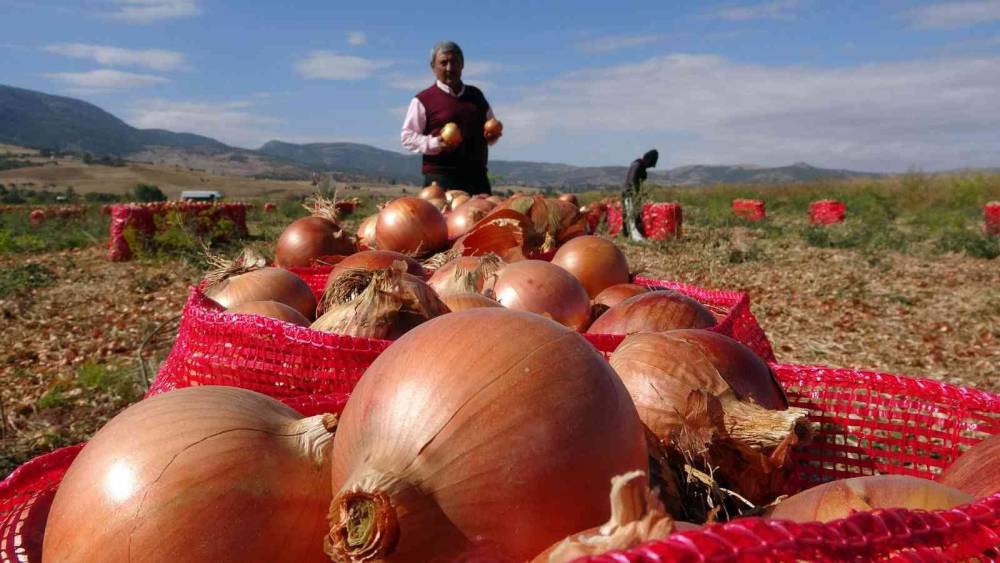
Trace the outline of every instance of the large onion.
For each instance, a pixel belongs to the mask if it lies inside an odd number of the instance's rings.
[[[330,414],[304,418],[288,406],[259,393],[236,388],[207,386],[178,389],[134,404],[106,424],[83,449],[61,481],[45,530],[43,560],[65,562],[123,561],[220,563],[246,561],[328,561],[321,548],[330,496],[330,455],[335,417]]]
[[[872,475],[828,482],[799,493],[779,503],[770,513],[771,518],[790,520],[797,522],[826,522],[846,517],[856,511],[868,511],[880,508],[897,508],[931,510],[948,509],[975,500],[969,493],[925,479],[900,475]]]
[[[787,456],[792,445],[808,433],[803,409],[789,408],[783,391],[769,367],[748,348],[728,337],[706,330],[676,330],[663,333],[642,333],[627,337],[611,356],[610,362],[628,390],[644,423],[662,446],[668,449],[671,458],[662,461],[679,472],[680,489],[689,480],[685,472],[689,466],[712,475],[719,485],[735,492],[755,503],[767,503],[781,492],[793,466]],[[700,513],[703,490],[695,488],[688,493],[681,491],[680,498],[665,499],[673,514],[680,519],[702,522],[706,514]],[[664,479],[669,482],[671,475],[668,471]]]
[[[348,255],[356,251],[356,244],[352,237],[331,220],[314,215],[296,220],[284,229],[277,242],[275,254],[275,264],[283,268],[304,267],[311,266],[327,257],[338,255]]]
[[[688,296],[672,290],[657,290],[633,296],[610,308],[591,325],[587,332],[597,334],[616,334],[625,335],[643,332],[659,332],[669,330],[691,328],[707,328],[716,324],[716,318],[707,308]]]
[[[480,293],[467,293],[454,293],[443,296],[441,299],[448,308],[453,312],[463,311],[469,309],[485,307],[503,307],[500,303]]]
[[[418,198],[401,197],[388,204],[379,212],[376,229],[376,241],[379,249],[395,251],[410,255],[429,254],[442,249],[447,243],[448,234],[446,222],[440,211],[427,201]]]
[[[608,498],[611,476],[646,467],[646,453],[642,429],[625,389],[605,361],[583,337],[542,317],[495,308],[481,308],[442,316],[421,325],[387,348],[366,371],[345,407],[334,448],[332,521],[328,550],[336,560],[426,561],[447,560],[476,545],[489,545],[522,562],[568,534],[600,524],[609,517]]]
[[[522,214],[511,209],[495,209],[479,222],[467,233],[454,242],[452,249],[460,255],[475,256],[490,253],[498,254],[505,262],[521,261],[536,248],[541,241],[533,229],[530,220]]]
[[[1000,463],[1000,433],[981,442],[964,453],[944,471],[938,481],[942,484],[957,488],[973,495],[977,498],[982,498],[1000,491],[1000,473],[997,468]]]
[[[572,193],[564,193],[559,195],[558,199],[572,204],[575,206],[579,205],[578,199],[576,195]]]
[[[426,200],[437,199],[446,199],[446,191],[434,181],[428,186],[423,188],[420,193],[419,197]]]
[[[559,248],[552,260],[553,264],[561,267],[577,278],[587,291],[590,298],[594,298],[605,289],[616,284],[624,284],[629,282],[629,267],[626,257],[614,243],[599,236],[588,235],[574,238]]]
[[[388,267],[397,261],[405,262],[407,272],[420,278],[426,278],[427,274],[421,264],[412,258],[401,253],[387,250],[370,250],[356,253],[343,259],[337,263],[331,271],[328,281],[335,279],[339,274],[349,269],[355,269],[359,268],[371,271]]]
[[[492,293],[492,289],[497,273],[504,265],[494,253],[484,256],[460,256],[449,261],[435,271],[427,282],[439,296],[443,297],[455,293],[477,292],[482,293],[486,291]]]
[[[456,239],[470,231],[475,225],[485,217],[493,206],[490,202],[482,199],[468,200],[465,203],[453,211],[447,218],[448,239]]]
[[[601,291],[593,300],[594,306],[603,306],[605,310],[616,305],[624,300],[639,294],[646,293],[651,290],[647,287],[642,285],[631,283],[623,283],[610,286]]]
[[[505,307],[510,309],[531,312],[546,316],[575,330],[583,331],[590,322],[590,310],[589,299],[583,286],[571,275],[561,268],[550,263],[538,260],[525,260],[505,266],[498,274],[494,289],[497,300]]]
[[[283,303],[272,301],[251,301],[241,303],[227,310],[227,313],[260,315],[300,326],[307,327],[310,325],[310,321],[298,311]]]
[[[244,303],[254,301],[276,301],[291,307],[308,319],[314,318],[316,310],[316,300],[309,286],[298,276],[284,269],[268,267],[254,270],[228,278],[206,289],[205,294],[226,309],[230,309]]]
[[[359,225],[356,235],[358,239],[358,245],[359,249],[370,249],[375,247],[376,243],[376,229],[378,214],[374,214],[365,218]]]

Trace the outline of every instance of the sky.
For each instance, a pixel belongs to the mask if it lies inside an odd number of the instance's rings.
[[[654,146],[660,153],[660,168],[699,164],[785,165],[802,161],[818,166],[882,172],[1000,166],[1000,0],[933,1],[877,0],[787,0],[724,2],[649,1],[483,2],[401,2],[165,0],[0,0],[0,83],[78,98],[95,104],[137,127],[201,133],[235,146],[255,148],[272,139],[296,143],[350,141],[402,152],[398,133],[411,96],[434,82],[428,65],[431,47],[439,40],[456,40],[466,54],[465,82],[481,87],[506,131],[491,151],[491,159],[560,162],[577,165],[624,165]]]

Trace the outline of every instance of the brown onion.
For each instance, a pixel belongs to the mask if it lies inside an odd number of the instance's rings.
[[[895,475],[871,475],[833,481],[819,485],[783,500],[768,514],[771,518],[789,520],[797,522],[826,522],[846,517],[857,511],[869,511],[881,508],[894,508],[932,510],[942,510],[971,502],[975,499],[967,493],[932,481],[911,476]]]
[[[628,283],[630,279],[627,259],[613,242],[598,236],[588,235],[574,238],[560,247],[553,258],[552,263],[561,267],[577,278],[587,291],[590,298],[594,298],[605,289],[613,285]]]
[[[276,245],[275,264],[283,268],[306,267],[311,266],[329,256],[350,254],[356,251],[356,244],[352,237],[331,220],[315,216],[309,216],[294,221],[282,232]]]
[[[457,147],[463,140],[463,136],[460,128],[453,122],[447,122],[440,131],[441,140],[447,145],[451,147]]]
[[[442,198],[433,198],[426,201],[435,207],[439,211],[443,213],[448,209],[448,204],[446,200]]]
[[[526,311],[546,316],[575,330],[583,331],[590,321],[590,312],[589,299],[583,286],[571,275],[561,268],[550,263],[538,260],[526,260],[506,265],[498,274],[494,289],[497,300],[505,307],[515,310]]]
[[[305,327],[310,326],[310,321],[298,311],[282,303],[274,301],[252,301],[239,304],[227,310],[226,313],[241,314],[248,314],[259,315],[279,320],[285,322]]]
[[[298,276],[282,268],[267,267],[240,274],[226,279],[205,289],[205,294],[226,309],[230,309],[244,303],[254,301],[276,301],[291,307],[308,319],[314,318],[316,310],[316,300],[309,286]]]
[[[973,495],[977,498],[982,498],[1000,491],[1000,474],[997,470],[1000,459],[1000,433],[979,443],[964,453],[944,471],[938,480],[939,483],[954,487]]]
[[[576,195],[572,193],[564,193],[559,195],[558,199],[572,204],[575,206],[580,206]]]
[[[461,206],[456,209],[448,216],[447,221],[448,237],[453,240],[458,238],[467,233],[480,221],[485,218],[489,211],[490,204],[484,200],[469,200],[466,204]]]
[[[499,196],[491,195],[485,198],[487,199],[487,200],[497,205],[503,203],[504,199]]]
[[[371,249],[375,247],[376,243],[376,229],[378,214],[374,214],[365,218],[359,225],[356,235],[358,239],[358,249]]]
[[[447,224],[440,211],[427,201],[411,197],[403,197],[390,202],[379,212],[376,230],[376,241],[379,249],[395,251],[410,255],[429,254],[442,249],[447,243]]]
[[[475,225],[472,230],[457,239],[451,248],[460,255],[475,256],[491,253],[497,254],[504,262],[512,262],[524,260],[527,254],[536,249],[540,242],[533,230],[530,220],[522,214],[511,209],[495,209]]]
[[[793,468],[788,456],[790,448],[808,433],[803,409],[789,408],[785,394],[770,368],[747,347],[728,337],[706,330],[676,330],[662,333],[642,333],[627,337],[611,356],[610,363],[625,384],[644,423],[655,437],[674,456],[669,461],[683,467],[692,467],[711,475],[721,486],[734,491],[755,503],[767,503],[780,493]],[[707,515],[697,511],[702,507],[697,499],[682,498],[665,499],[675,517],[700,522]],[[692,489],[692,494],[702,494],[700,490]]]
[[[462,196],[466,198],[470,197],[469,193],[463,190],[452,189],[445,192],[444,197],[449,204],[450,205],[454,203],[455,198]]]
[[[435,271],[428,281],[428,285],[442,298],[453,293],[493,293],[493,286],[498,272],[503,266],[502,261],[494,253],[484,256],[459,256],[447,262]]]
[[[497,547],[494,555],[525,561],[567,534],[597,525],[609,517],[608,499],[610,477],[647,466],[642,427],[621,383],[601,356],[582,336],[539,316],[495,308],[480,308],[442,316],[421,325],[387,348],[366,371],[345,406],[334,449],[332,523],[327,549],[335,560],[425,561],[448,560],[480,543]]]
[[[659,332],[669,330],[691,328],[707,328],[716,325],[716,318],[706,307],[690,297],[673,290],[656,290],[631,297],[610,308],[594,322],[587,333],[600,334],[612,334],[627,335],[642,332]]]
[[[288,406],[257,392],[229,387],[207,386],[178,389],[140,401],[111,419],[78,454],[59,486],[45,530],[43,560],[65,562],[122,561],[165,562],[294,561],[328,562],[321,547],[331,492],[329,479],[331,446],[336,417],[330,414],[304,418]]]
[[[421,199],[429,200],[434,199],[446,199],[446,191],[438,185],[436,181],[434,181],[428,186],[422,189],[419,195]]]
[[[470,196],[462,194],[455,196],[452,200],[448,202],[448,209],[452,211],[456,210],[465,203],[471,200]]]
[[[473,293],[468,292],[464,293],[452,293],[441,297],[442,301],[452,312],[456,312],[474,308],[489,307],[503,307],[500,303],[480,293]]]
[[[648,287],[642,285],[631,283],[623,283],[610,286],[601,291],[593,300],[594,305],[600,305],[609,308],[614,306],[628,298],[651,291]]]
[[[405,263],[407,272],[422,279],[427,277],[427,273],[419,262],[410,257],[398,252],[383,250],[369,250],[355,253],[340,260],[331,271],[328,280],[328,284],[342,272],[348,269],[363,269],[371,271],[388,267],[398,260]]]
[[[484,125],[484,137],[488,140],[493,140],[502,136],[503,130],[503,126],[501,122],[494,118],[489,118]]]

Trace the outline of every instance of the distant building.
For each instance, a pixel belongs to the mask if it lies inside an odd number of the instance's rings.
[[[221,192],[216,190],[187,190],[182,192],[180,198],[186,201],[213,201],[221,199],[223,196]]]

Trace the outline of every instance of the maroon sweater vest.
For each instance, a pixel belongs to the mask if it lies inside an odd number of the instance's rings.
[[[437,136],[446,123],[453,122],[459,126],[463,139],[457,148],[434,155],[423,155],[422,170],[424,174],[485,174],[488,157],[488,147],[483,134],[483,130],[489,105],[481,90],[466,84],[460,97],[455,98],[434,84],[416,95],[424,107],[427,119],[423,134]]]

